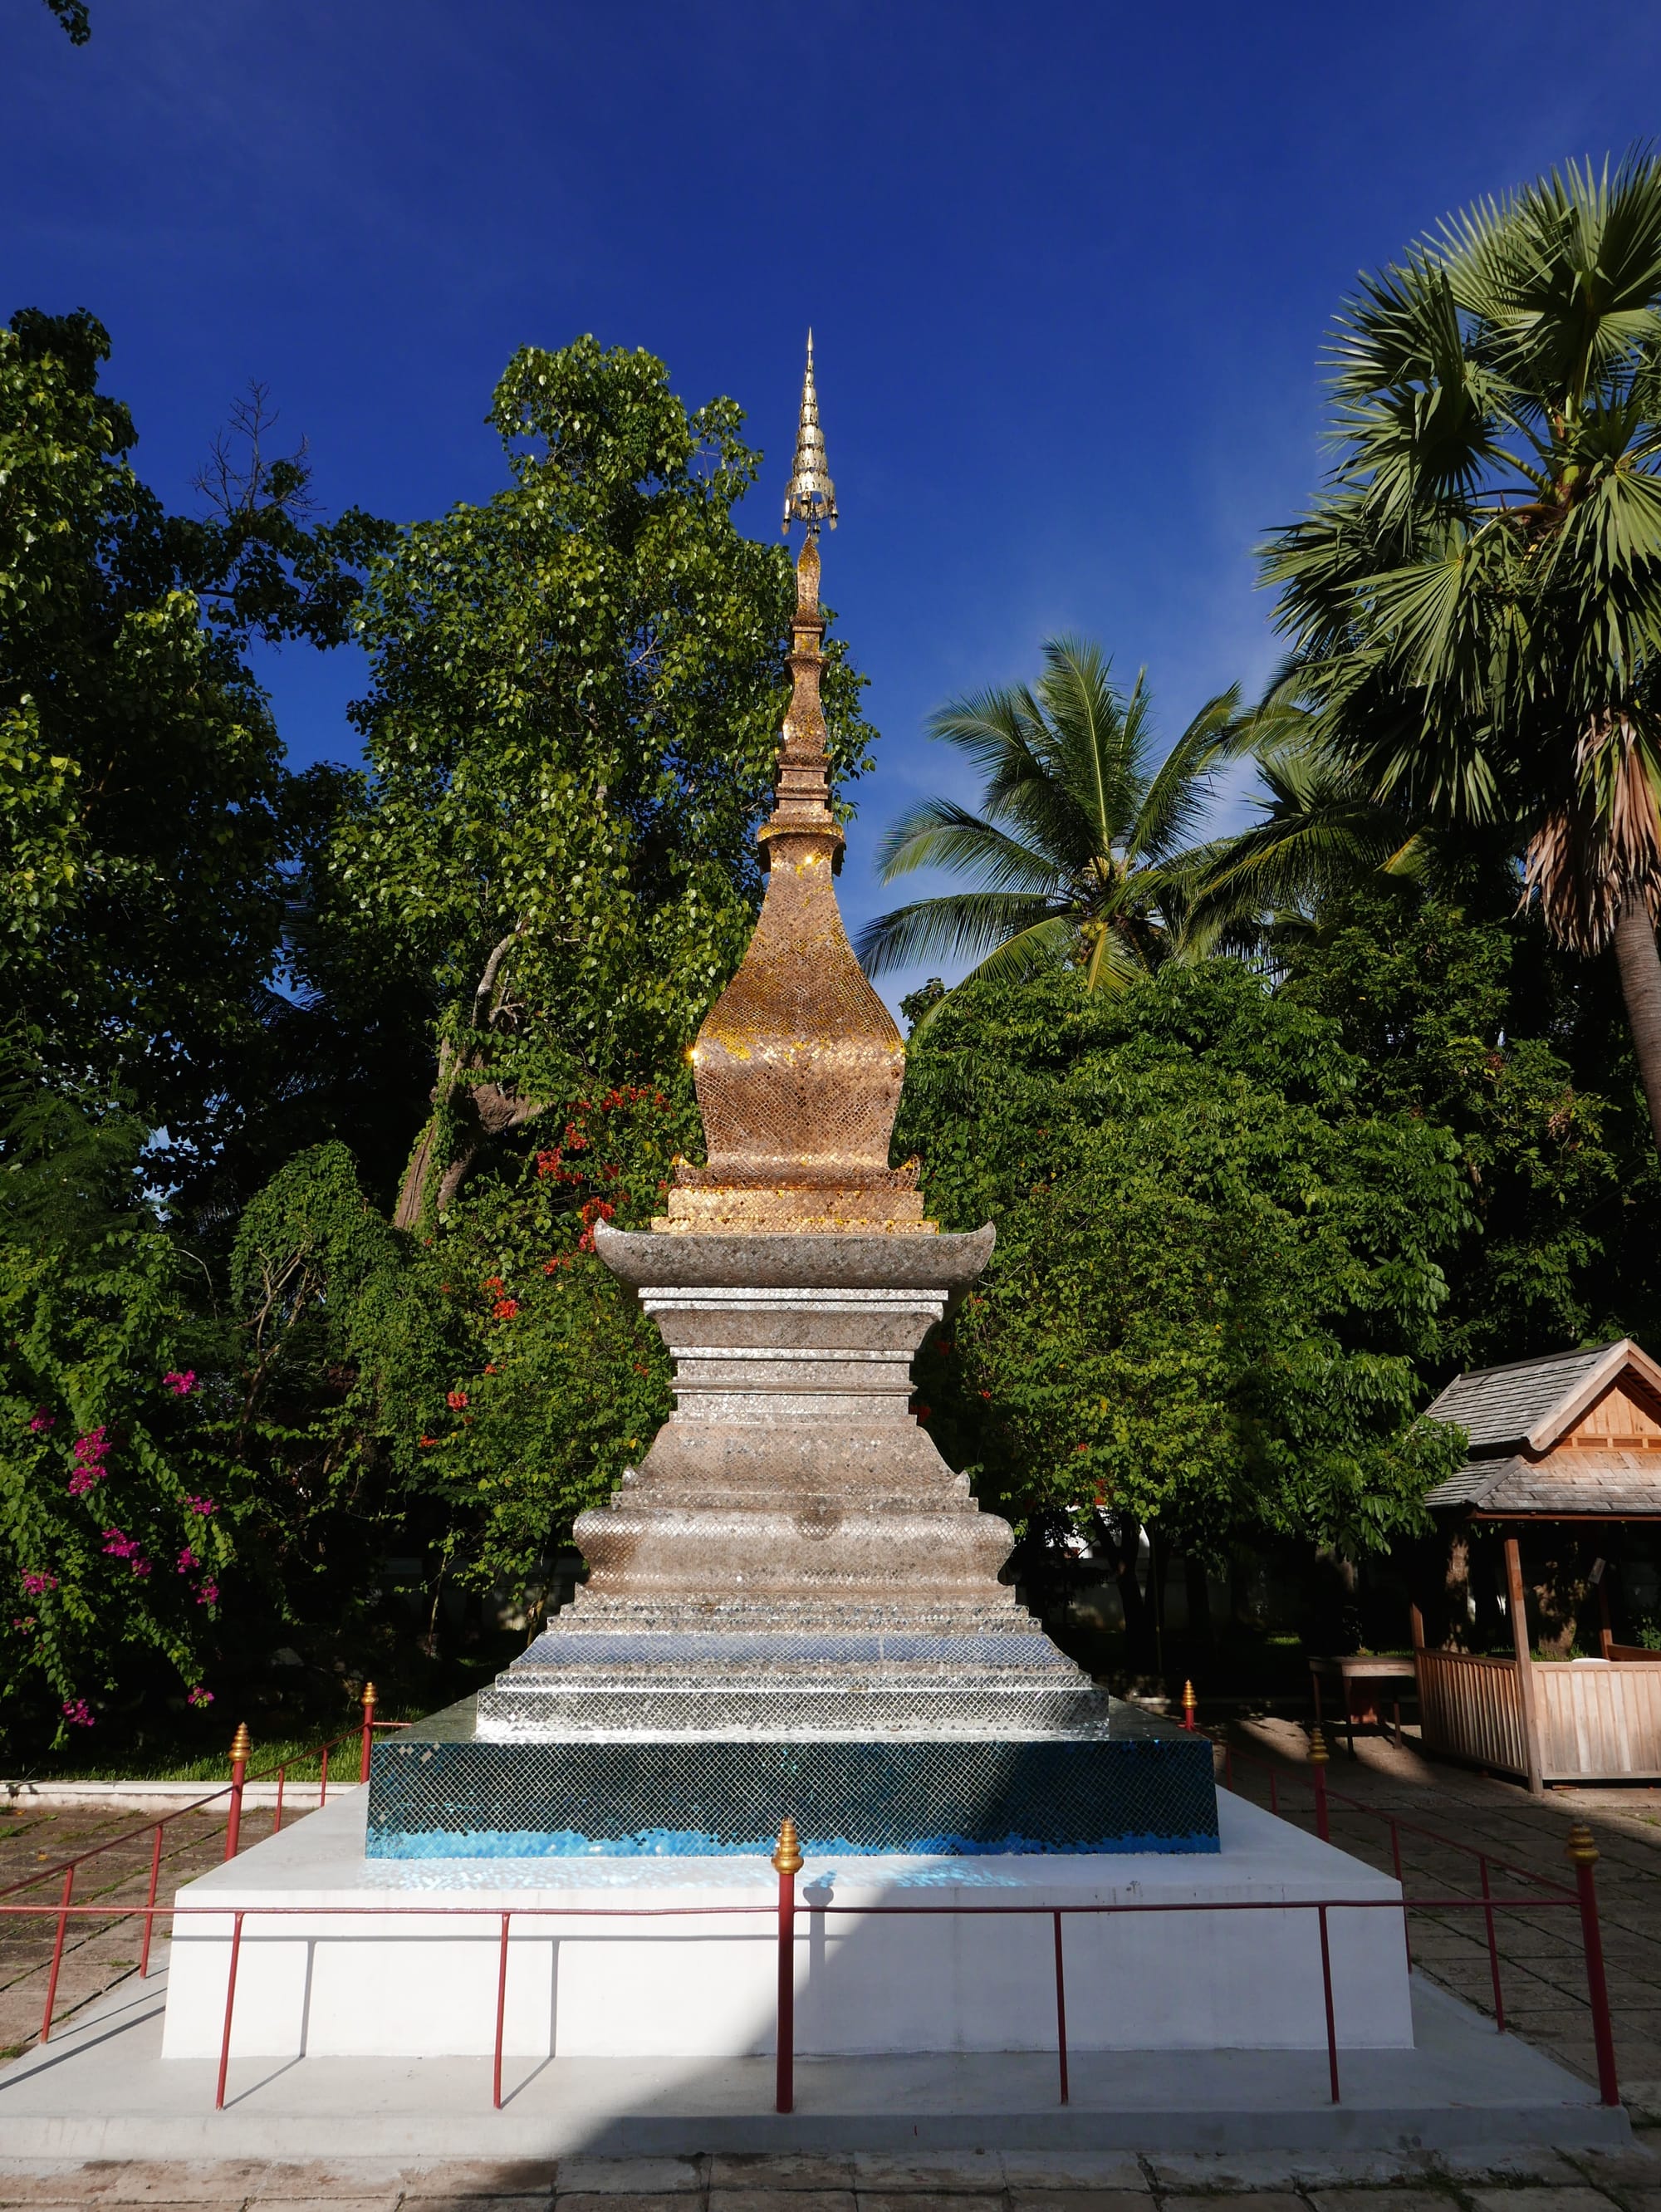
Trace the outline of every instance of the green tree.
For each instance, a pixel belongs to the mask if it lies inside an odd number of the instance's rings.
[[[1239,695],[1232,690],[1209,702],[1161,761],[1158,756],[1148,693],[1141,675],[1127,697],[1112,684],[1109,663],[1094,644],[1065,638],[1046,644],[1044,672],[1035,687],[1009,687],[951,702],[931,718],[931,734],[959,750],[985,779],[980,814],[942,797],[924,801],[888,828],[877,848],[882,880],[939,866],[973,878],[973,889],[920,899],[876,918],[861,931],[856,950],[873,975],[934,956],[974,960],[977,976],[1018,978],[1076,964],[1091,989],[1122,990],[1178,944],[1185,904],[1184,854],[1234,736]]]
[[[1358,1068],[1358,1102],[1381,1114],[1422,1115],[1450,1132],[1457,1146],[1470,1218],[1465,1234],[1444,1256],[1450,1295],[1438,1322],[1434,1367],[1438,1377],[1622,1334],[1646,1336],[1658,1317],[1658,1281],[1652,1223],[1661,1186],[1641,1107],[1633,1098],[1618,1008],[1595,1020],[1579,963],[1551,948],[1537,917],[1475,911],[1390,882],[1325,901],[1304,931],[1281,939],[1282,996],[1330,1018]]]
[[[45,0],[45,4],[64,29],[72,44],[81,46],[88,43],[91,36],[89,14],[85,0]]]
[[[224,1582],[235,1570],[259,1516],[246,1474],[223,1450],[221,1345],[200,1316],[187,1261],[145,1205],[141,1187],[144,1127],[122,1114],[94,1115],[52,1093],[13,1091],[0,1140],[0,1666],[13,1750],[98,1725],[106,1711],[152,1699],[211,1704]]]
[[[301,635],[322,645],[340,637],[357,585],[354,565],[385,532],[364,516],[309,529],[290,511],[305,483],[294,466],[256,487],[237,512],[197,520],[168,515],[130,466],[135,429],[126,409],[98,388],[108,336],[88,314],[55,318],[25,309],[0,334],[0,849],[5,865],[0,963],[3,1010],[52,1083],[125,1099],[149,1127],[167,1127],[175,1176],[213,1158],[262,1085],[274,967],[282,926],[285,785],[279,739],[243,655],[250,639]]]
[[[1366,1553],[1417,1523],[1424,1487],[1451,1463],[1448,1433],[1415,1423],[1446,1288],[1440,1257],[1458,1238],[1468,1211],[1453,1141],[1418,1114],[1370,1111],[1358,1096],[1363,1071],[1322,1015],[1276,999],[1237,962],[1167,965],[1116,996],[1090,993],[1078,973],[966,985],[913,1043],[897,1140],[920,1152],[930,1209],[951,1230],[994,1219],[999,1236],[991,1267],[918,1370],[927,1420],[950,1460],[977,1469],[979,1492],[1026,1524],[1052,1515],[1094,1516],[1118,1556],[1133,1633],[1138,1623],[1132,1567],[1140,1530],[1215,1559],[1240,1534],[1265,1531]]]
[[[732,512],[757,473],[734,403],[719,398],[689,414],[657,359],[582,338],[557,352],[525,349],[509,364],[491,410],[514,481],[491,501],[415,527],[376,571],[357,626],[374,665],[374,690],[356,713],[372,760],[321,852],[314,882],[318,916],[381,975],[406,976],[427,992],[439,1027],[434,1109],[406,1174],[397,1218],[408,1226],[446,1208],[490,1146],[561,1099],[620,1081],[655,1083],[677,1060],[746,943],[761,886],[753,831],[767,797],[787,685],[783,658],[794,586],[785,555],[740,536]],[[858,716],[859,679],[834,643],[825,686],[834,773],[845,781],[864,768],[872,734]]]
[[[1346,306],[1333,344],[1337,465],[1328,489],[1306,516],[1274,535],[1265,556],[1297,678],[1332,753],[1355,769],[1368,795],[1401,803],[1413,820],[1506,827],[1525,846],[1525,880],[1555,940],[1587,957],[1613,945],[1655,1139],[1661,1144],[1661,966],[1654,927],[1661,901],[1661,161],[1642,154],[1600,173],[1573,165],[1504,198],[1469,208],[1365,285]]]

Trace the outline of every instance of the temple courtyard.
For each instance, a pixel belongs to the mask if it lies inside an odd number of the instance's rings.
[[[1422,1758],[1410,1729],[1400,1749],[1380,1735],[1360,1735],[1353,1760],[1339,1749],[1331,1765],[1332,1842],[1385,1870],[1391,1843],[1382,1814],[1398,1816],[1409,1893],[1450,1897],[1473,1894],[1470,1863],[1418,1832],[1434,1829],[1512,1865],[1556,1877],[1572,1823],[1590,1825],[1600,1850],[1597,1875],[1622,2087],[1634,2132],[1631,2148],[1612,2152],[1502,2145],[1467,2150],[1256,2150],[1235,2154],[985,2148],[669,2157],[476,2158],[413,2166],[393,2160],[192,2159],[173,2163],[7,2160],[0,2138],[0,2204],[57,2204],[352,2207],[352,2212],[437,2212],[445,2205],[551,2206],[578,2212],[1174,2212],[1222,2195],[1245,2212],[1358,2212],[1460,2206],[1467,2212],[1661,2212],[1661,1790],[1554,1790],[1537,1803],[1519,1789]],[[1495,1923],[1508,2030],[1586,2079],[1593,2077],[1591,2044],[1578,1936],[1566,1916],[1498,1914]],[[1271,1771],[1281,1812],[1305,1826],[1312,1818],[1303,1729],[1291,1721],[1255,1720],[1228,1730],[1239,1791],[1265,1804]],[[1491,2014],[1491,1972],[1479,1916],[1416,1912],[1412,1927],[1414,1964],[1428,1980]],[[134,1814],[21,1805],[0,1828],[4,1867],[19,1871],[43,1850],[53,1859],[135,1823]],[[134,1968],[136,1942],[130,1925],[89,1937],[64,1960],[60,2035]],[[47,1943],[14,1923],[0,1951],[0,2035],[15,2049],[37,2030]],[[207,1821],[181,1854],[180,1872],[212,1864],[221,1844]],[[138,1839],[130,1868],[106,1877],[112,1896],[143,1885],[149,1839]],[[1346,2058],[1346,2081],[1360,2087],[1365,2057]]]

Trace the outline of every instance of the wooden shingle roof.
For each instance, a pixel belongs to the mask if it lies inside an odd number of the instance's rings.
[[[1661,1404],[1661,1368],[1629,1339],[1470,1373],[1454,1379],[1428,1410],[1430,1417],[1464,1429],[1470,1449],[1466,1464],[1427,1493],[1426,1504],[1486,1514],[1661,1518],[1661,1456],[1654,1437],[1609,1435],[1611,1408],[1627,1407],[1616,1427],[1655,1423],[1632,1399]]]

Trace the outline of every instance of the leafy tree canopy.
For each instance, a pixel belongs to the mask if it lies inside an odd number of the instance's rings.
[[[760,891],[754,830],[768,789],[787,686],[783,659],[793,585],[785,554],[740,535],[732,512],[755,479],[759,459],[740,439],[741,411],[727,399],[688,412],[656,358],[583,338],[556,352],[525,349],[508,365],[491,414],[509,454],[513,484],[489,501],[414,527],[376,569],[356,623],[375,666],[374,690],[356,711],[372,762],[319,860],[318,907],[391,965],[423,978],[439,1012],[442,1042],[437,1113],[406,1189],[402,1221],[448,1203],[479,1146],[546,1102],[621,1080],[653,1079],[677,1059],[743,951]],[[845,781],[866,768],[872,733],[858,715],[859,679],[834,642],[824,686],[834,774]]]
[[[1000,1234],[991,1267],[924,1370],[923,1389],[944,1449],[1020,1517],[1092,1510],[1215,1554],[1240,1530],[1269,1529],[1368,1551],[1417,1521],[1422,1490],[1450,1462],[1450,1433],[1415,1425],[1424,1392],[1415,1363],[1432,1353],[1446,1286],[1440,1260],[1464,1228],[1469,1208],[1452,1139],[1416,1114],[1370,1111],[1359,1097],[1363,1070],[1321,1014],[1279,1000],[1238,963],[1217,959],[1191,969],[1169,965],[1115,999],[1089,994],[1076,975],[1050,975],[1016,988],[984,982],[952,995],[912,1049],[898,1141],[921,1152],[930,1207],[953,1230],[995,1218]]]
[[[166,1125],[179,1175],[211,1156],[261,1085],[257,1073],[282,922],[285,790],[280,745],[264,699],[240,656],[252,636],[336,639],[357,587],[353,565],[385,531],[362,516],[309,532],[285,510],[297,487],[206,522],[169,516],[130,466],[136,434],[127,410],[98,387],[109,338],[94,318],[22,310],[0,336],[0,848],[4,866],[0,980],[5,1010],[51,1081],[123,1097],[152,1129]]]

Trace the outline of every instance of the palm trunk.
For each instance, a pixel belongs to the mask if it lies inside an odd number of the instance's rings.
[[[1661,1151],[1661,957],[1652,921],[1642,897],[1634,897],[1622,910],[1614,929],[1613,942],[1640,1075],[1648,1106],[1658,1151]]]

